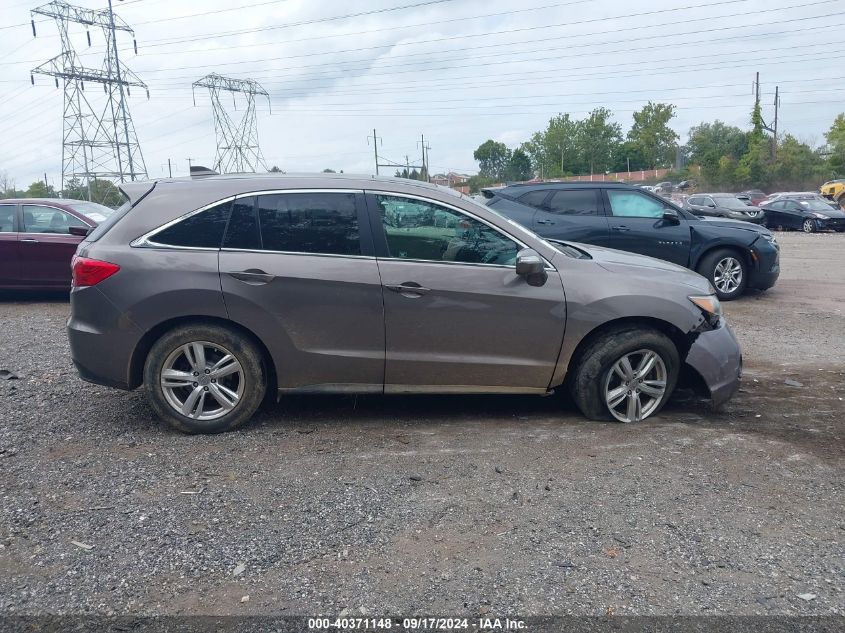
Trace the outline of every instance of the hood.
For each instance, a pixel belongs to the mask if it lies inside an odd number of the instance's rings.
[[[770,231],[764,227],[750,223],[745,221],[726,218],[704,217],[696,216],[699,221],[707,223],[708,225],[721,226],[754,232],[757,233],[770,233]],[[752,210],[759,212],[756,208]]]
[[[712,292],[709,281],[700,275],[684,267],[659,259],[624,251],[603,247],[571,242],[558,242],[572,245],[589,254],[593,261],[609,272],[649,279],[659,283],[679,283],[690,287],[704,295]]]
[[[817,211],[813,211],[806,209],[807,212],[824,214],[830,218],[841,219],[845,218],[845,211],[831,207],[830,209],[826,210]]]

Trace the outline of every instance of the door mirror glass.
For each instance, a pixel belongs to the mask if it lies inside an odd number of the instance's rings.
[[[529,285],[536,286],[541,286],[545,284],[548,276],[545,270],[545,263],[542,257],[534,250],[526,248],[518,251],[516,258],[516,271],[517,275],[524,277]]]
[[[680,219],[678,213],[674,209],[668,208],[663,208],[663,220],[670,223],[675,224],[680,224]]]

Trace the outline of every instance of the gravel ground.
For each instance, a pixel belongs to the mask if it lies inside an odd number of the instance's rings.
[[[0,368],[18,373],[20,380],[0,380],[0,614],[314,614],[366,609],[369,614],[528,615],[557,614],[845,614],[845,235],[783,234],[782,278],[775,289],[725,305],[744,348],[746,372],[742,391],[717,414],[695,399],[676,397],[659,417],[637,425],[587,422],[564,397],[300,397],[262,411],[255,422],[239,432],[213,437],[180,436],[156,421],[142,394],[114,391],[80,382],[70,363],[64,331],[67,298],[7,296],[0,300]]]

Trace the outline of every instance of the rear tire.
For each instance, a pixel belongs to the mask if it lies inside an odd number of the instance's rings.
[[[647,328],[626,327],[602,335],[587,346],[574,369],[573,378],[569,381],[570,392],[577,406],[587,418],[595,420],[616,420],[622,422],[640,421],[658,413],[672,394],[678,379],[680,362],[678,352],[673,342],[661,332]],[[655,356],[650,370],[645,367],[649,354]],[[626,378],[623,359],[627,359],[631,370]],[[635,399],[639,404],[639,409],[629,409],[630,402]],[[628,415],[633,411],[641,413],[639,418]],[[618,405],[611,406],[618,399]],[[638,369],[645,371],[637,374]]]
[[[266,378],[261,354],[252,341],[238,332],[217,325],[190,325],[176,328],[163,335],[152,347],[147,357],[144,368],[145,391],[152,406],[158,416],[177,430],[187,433],[213,434],[234,430],[249,420],[262,402],[266,391]]]
[[[697,272],[708,279],[715,289],[719,299],[727,301],[738,298],[744,291],[747,285],[748,277],[748,267],[743,257],[735,251],[728,249],[717,249],[704,256],[697,267]]]

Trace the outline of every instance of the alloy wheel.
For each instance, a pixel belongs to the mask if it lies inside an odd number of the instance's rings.
[[[714,284],[719,291],[725,294],[730,294],[734,292],[741,286],[743,273],[741,262],[734,257],[729,256],[721,259],[715,267],[714,271],[713,280]]]
[[[238,404],[243,394],[245,385],[244,372],[240,363],[230,351],[217,344],[205,341],[198,341],[185,344],[173,351],[164,362],[160,376],[160,382],[165,399],[174,410],[185,417],[203,421],[215,420],[231,412]]]
[[[815,227],[816,229],[815,222],[810,218],[804,220],[803,225],[803,231],[806,233],[811,233],[815,232]]]
[[[604,398],[610,413],[621,422],[635,422],[645,419],[658,408],[666,392],[668,374],[664,361],[656,352],[646,349],[628,353],[614,363],[607,375],[604,386]]]

